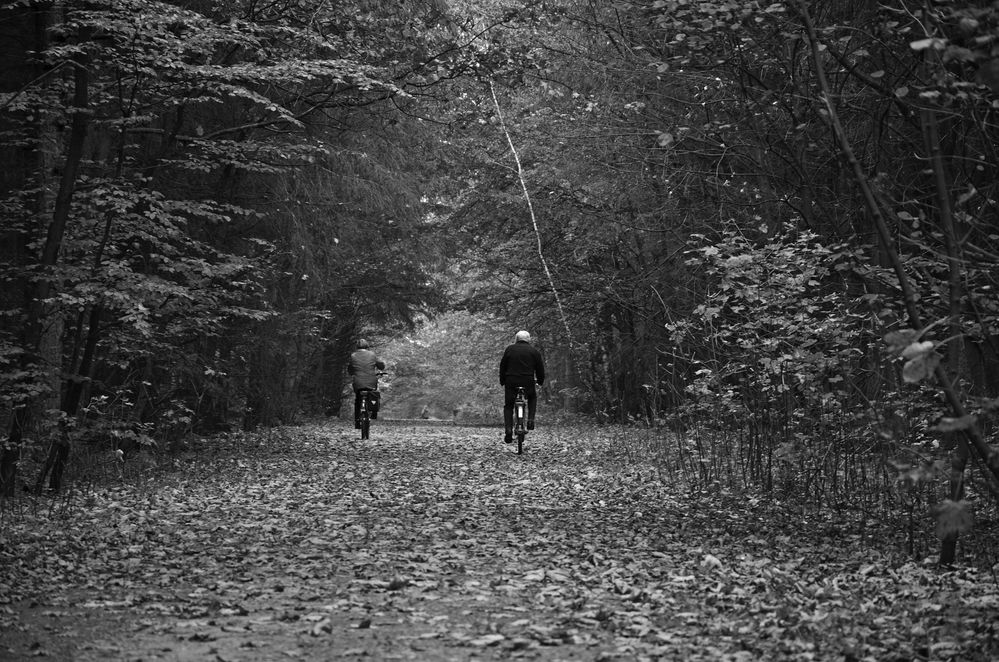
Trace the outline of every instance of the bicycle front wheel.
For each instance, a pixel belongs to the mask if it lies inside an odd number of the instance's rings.
[[[518,432],[516,436],[517,438],[517,454],[523,454],[523,446],[526,433],[522,432]]]
[[[366,413],[362,415],[361,422],[361,439],[364,440],[369,439],[370,425],[370,418]]]

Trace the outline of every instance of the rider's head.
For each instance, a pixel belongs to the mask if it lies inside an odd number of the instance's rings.
[[[369,345],[368,341],[362,338],[363,339],[358,339],[357,344],[357,348],[360,349],[366,349],[370,346]]]
[[[525,330],[522,330],[517,332],[515,339],[518,342],[531,342],[531,337],[529,332]]]

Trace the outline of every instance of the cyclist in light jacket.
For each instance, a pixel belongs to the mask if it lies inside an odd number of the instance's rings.
[[[364,339],[358,339],[357,344],[357,350],[352,353],[347,366],[348,374],[353,377],[352,384],[355,395],[354,414],[355,430],[360,428],[361,390],[375,390],[378,386],[378,371],[385,370],[385,364],[374,352],[369,349],[369,343]]]
[[[512,443],[513,423],[513,409],[518,387],[523,387],[528,401],[528,411],[527,430],[533,430],[535,426],[535,417],[537,398],[536,386],[542,386],[545,379],[544,360],[539,350],[531,345],[531,336],[525,329],[516,334],[515,343],[506,348],[500,362],[499,371],[500,384],[505,387],[504,412],[504,443]]]

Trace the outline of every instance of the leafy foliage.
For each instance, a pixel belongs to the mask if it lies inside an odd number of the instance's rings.
[[[18,300],[6,298],[9,356],[19,362],[2,376],[15,389],[6,405],[37,409],[40,396],[51,392],[70,416],[78,413],[78,403],[102,394],[133,407],[120,411],[130,419],[159,424],[162,437],[178,432],[173,411],[189,411],[187,431],[241,422],[249,426],[297,417],[308,378],[341,367],[323,358],[343,351],[364,325],[404,323],[441,302],[423,254],[434,238],[418,232],[424,218],[417,143],[426,139],[409,116],[415,105],[405,87],[418,82],[425,94],[440,63],[420,70],[419,61],[447,42],[443,7],[433,3],[404,3],[387,11],[363,3],[259,8],[239,2],[216,6],[133,0],[123,3],[69,3],[61,14],[38,13],[47,30],[35,45],[38,65],[53,73],[29,80],[4,102],[7,143],[40,155],[35,169],[28,161],[3,201],[20,251],[0,275],[13,291],[46,285],[38,308],[17,313]],[[41,192],[53,184],[44,160],[79,163],[79,176],[63,181],[59,197],[70,205],[63,224]],[[38,328],[51,328],[57,348],[40,358]],[[411,31],[404,50],[386,47],[401,25]],[[75,109],[59,100],[71,94],[84,108]],[[32,52],[19,53],[24,64],[34,64]],[[340,375],[323,375],[338,390]],[[82,144],[79,155],[67,145]]]
[[[751,417],[754,409],[773,410],[780,409],[799,419],[792,426],[804,423],[824,427],[833,424],[852,403],[852,374],[858,372],[871,338],[864,332],[870,318],[866,310],[854,308],[847,283],[842,276],[856,256],[820,245],[814,233],[802,232],[753,243],[737,230],[729,230],[720,238],[697,249],[687,264],[705,271],[711,284],[691,317],[670,326],[681,355],[698,357],[689,391],[709,397],[692,401],[691,407],[711,406],[720,398],[727,401],[732,417]]]

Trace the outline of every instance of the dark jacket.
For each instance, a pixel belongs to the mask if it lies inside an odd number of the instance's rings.
[[[385,369],[385,364],[369,349],[359,349],[351,354],[348,364],[348,374],[353,377],[353,389],[356,391],[360,389],[376,389],[378,384],[377,371]]]
[[[502,386],[533,386],[535,381],[542,386],[545,378],[544,363],[541,353],[529,343],[524,341],[519,341],[506,348],[500,362],[499,379]]]

